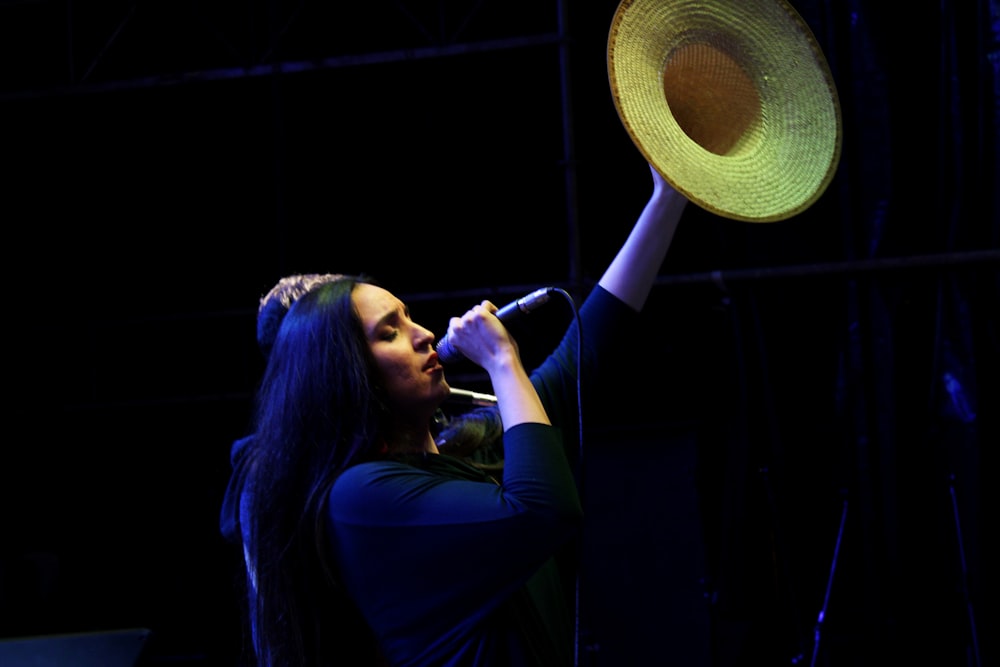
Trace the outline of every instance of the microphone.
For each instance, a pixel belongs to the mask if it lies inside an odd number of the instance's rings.
[[[549,301],[551,293],[556,289],[552,287],[543,287],[501,308],[494,314],[506,326],[521,319],[525,316]],[[452,345],[447,332],[435,348],[442,363],[454,363],[464,358],[461,352]]]

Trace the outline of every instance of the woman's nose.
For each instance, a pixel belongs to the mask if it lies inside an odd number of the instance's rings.
[[[433,332],[419,325],[415,325],[415,346],[422,349],[425,345],[433,345],[435,337]]]

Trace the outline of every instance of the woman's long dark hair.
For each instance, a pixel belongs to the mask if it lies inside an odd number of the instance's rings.
[[[330,487],[338,475],[349,466],[369,458],[383,425],[384,413],[371,354],[350,296],[356,283],[369,281],[362,277],[346,277],[317,287],[299,298],[286,315],[275,338],[257,396],[255,408],[255,432],[246,498],[247,534],[245,547],[249,564],[249,612],[254,649],[260,666],[269,667],[372,664],[375,654],[374,644],[342,587],[326,551],[326,503]],[[357,656],[369,657],[363,663]]]

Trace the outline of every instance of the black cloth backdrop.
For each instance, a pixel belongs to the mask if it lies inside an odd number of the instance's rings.
[[[614,113],[606,72],[607,31],[617,3],[515,2],[182,4],[158,1],[84,6],[39,2],[0,5],[0,97],[6,170],[1,212],[6,223],[8,434],[0,467],[0,638],[147,627],[150,663],[238,665],[243,647],[238,600],[239,556],[219,536],[216,517],[229,472],[229,444],[245,433],[261,362],[253,340],[256,300],[283,274],[302,271],[368,272],[409,301],[417,319],[442,334],[448,319],[486,296],[501,305],[542,285],[563,287],[579,298],[599,276],[648,196],[648,170]],[[998,653],[983,619],[995,612],[992,475],[996,471],[1000,222],[998,199],[998,24],[996,3],[799,0],[793,4],[811,26],[833,69],[844,117],[844,148],[836,178],[816,205],[790,221],[755,226],[689,209],[631,348],[620,352],[624,383],[597,391],[579,454],[588,520],[579,579],[580,665],[879,665],[921,658],[944,665],[983,665]],[[525,355],[536,360],[552,345],[570,310],[557,305],[537,312],[519,335]],[[457,364],[448,375],[455,386],[489,390],[475,370]]]

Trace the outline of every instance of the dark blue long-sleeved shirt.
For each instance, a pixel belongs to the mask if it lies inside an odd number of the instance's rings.
[[[550,667],[571,664],[572,640],[570,607],[554,557],[582,526],[582,510],[562,433],[577,404],[578,336],[574,321],[556,350],[530,375],[554,425],[520,424],[505,432],[503,480],[499,484],[474,467],[446,455],[429,455],[405,462],[383,461],[359,464],[342,473],[330,492],[329,514],[331,545],[346,585],[373,630],[386,657],[393,666],[500,666],[543,665]],[[597,351],[610,348],[613,336],[635,313],[600,287],[594,289],[579,313],[583,327],[582,372],[598,374]]]

